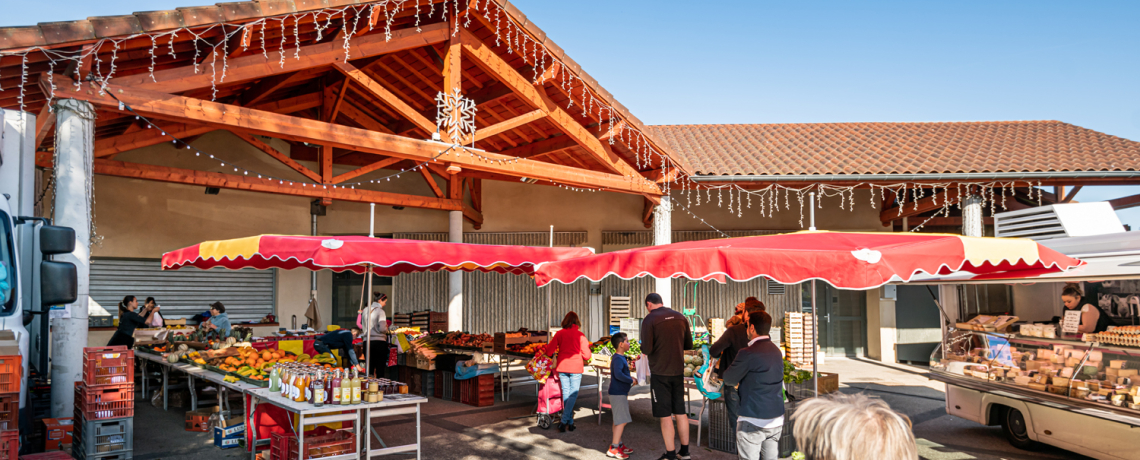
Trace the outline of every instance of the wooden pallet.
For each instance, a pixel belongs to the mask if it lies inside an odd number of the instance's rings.
[[[631,297],[627,296],[610,296],[609,303],[609,325],[614,326],[621,326],[620,319],[631,318]]]

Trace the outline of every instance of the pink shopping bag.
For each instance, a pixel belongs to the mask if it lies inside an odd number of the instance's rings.
[[[538,394],[538,401],[537,412],[543,414],[555,414],[563,409],[563,403],[559,377],[547,378],[546,381],[540,388]]]

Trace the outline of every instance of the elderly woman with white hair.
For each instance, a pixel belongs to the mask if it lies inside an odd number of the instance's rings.
[[[862,395],[846,395],[839,394],[828,397],[814,398],[803,403],[795,410],[793,433],[800,450],[808,460],[856,460],[870,458],[905,460],[918,460],[917,448],[910,421],[906,416],[891,410],[885,402]]]

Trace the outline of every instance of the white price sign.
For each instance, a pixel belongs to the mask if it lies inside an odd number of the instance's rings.
[[[1081,310],[1066,310],[1061,325],[1063,334],[1077,334],[1081,319]]]

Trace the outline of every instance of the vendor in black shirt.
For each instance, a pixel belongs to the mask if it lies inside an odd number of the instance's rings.
[[[110,340],[108,346],[126,345],[129,348],[133,347],[135,341],[133,337],[133,333],[137,327],[146,325],[160,308],[156,305],[145,309],[141,314],[134,312],[138,307],[138,302],[135,296],[126,296],[119,305],[119,323],[118,328]]]

